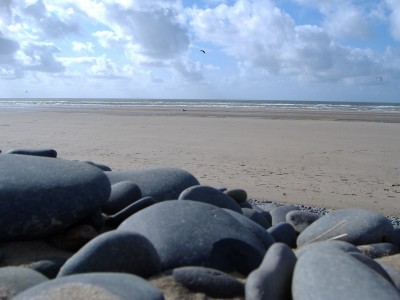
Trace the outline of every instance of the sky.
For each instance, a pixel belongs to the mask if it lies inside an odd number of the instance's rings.
[[[350,101],[400,102],[400,0],[394,0],[145,0],[0,0],[0,98],[120,98],[284,100]]]

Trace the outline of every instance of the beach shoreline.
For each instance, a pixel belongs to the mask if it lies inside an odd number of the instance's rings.
[[[76,160],[88,160],[108,165],[115,171],[137,168],[168,167],[181,168],[193,174],[202,184],[230,188],[242,188],[247,191],[249,198],[338,209],[349,207],[364,208],[387,215],[400,216],[400,138],[399,131],[400,113],[294,111],[260,111],[252,109],[208,109],[169,107],[108,107],[84,108],[48,108],[0,109],[1,150],[5,151],[17,148],[52,148],[57,150],[60,158]]]

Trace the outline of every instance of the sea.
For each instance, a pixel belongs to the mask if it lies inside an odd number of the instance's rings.
[[[0,108],[23,108],[27,109],[44,108],[74,108],[129,107],[138,107],[143,108],[162,107],[166,108],[171,107],[178,107],[183,109],[198,108],[210,109],[214,108],[233,109],[239,109],[281,111],[287,110],[294,111],[327,111],[350,112],[366,112],[389,113],[400,113],[400,103],[366,102],[344,102],[322,101],[294,101],[260,100],[193,100],[171,99],[114,99],[106,98],[102,99],[96,98],[57,98],[53,99],[37,98],[33,99],[27,98],[0,98]]]

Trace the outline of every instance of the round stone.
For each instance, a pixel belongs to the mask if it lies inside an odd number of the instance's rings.
[[[58,159],[24,155],[0,155],[0,216],[0,240],[30,239],[48,236],[78,222],[87,216],[98,210],[100,206],[106,202],[110,194],[111,187],[108,179],[101,170],[88,164]]]

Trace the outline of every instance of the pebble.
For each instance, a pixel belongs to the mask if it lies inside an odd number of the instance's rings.
[[[194,185],[199,185],[198,180],[190,173],[181,169],[175,168],[150,168],[148,169],[138,169],[122,171],[105,172],[112,184],[123,181],[131,181],[138,185],[142,193],[142,197],[146,197],[148,196],[153,197],[156,201],[160,201],[177,199],[182,191]]]
[[[266,230],[272,235],[276,242],[284,243],[291,248],[296,248],[297,233],[296,232],[292,225],[289,225],[291,224],[285,222],[281,222],[281,223],[276,224]]]
[[[149,283],[144,279],[135,275],[119,273],[93,273],[72,275],[54,279],[34,286],[17,295],[13,300],[24,300],[39,299],[43,300],[66,299],[103,299],[134,300],[165,300],[161,291]]]
[[[300,209],[293,205],[288,205],[286,206],[281,206],[274,208],[271,211],[270,209],[270,213],[272,217],[272,225],[274,225],[282,222],[286,222],[286,215],[291,211]]]
[[[174,269],[172,273],[174,279],[186,288],[195,293],[202,293],[210,297],[219,298],[223,298],[242,297],[244,294],[244,285],[235,278],[223,272],[214,269],[202,267],[188,266],[190,267],[183,267]]]
[[[315,241],[334,239],[338,239],[349,242],[355,245],[360,245],[384,242],[385,241],[389,240],[393,230],[393,227],[389,220],[384,216],[377,213],[361,209],[348,208],[332,212],[318,219],[304,230],[299,236],[297,240],[297,244],[298,246]]]
[[[97,210],[108,199],[111,189],[110,182],[101,170],[87,164],[59,159],[26,155],[0,155],[0,240],[5,241],[38,238],[48,236],[76,223]]]
[[[236,188],[238,189],[231,189],[224,191],[225,194],[229,196],[233,199],[238,203],[245,202],[247,199],[247,193],[245,190]]]
[[[264,212],[261,212],[254,209],[242,208],[243,215],[244,215],[261,226],[265,229],[267,229],[271,227],[271,223],[269,222],[267,217],[265,216]]]
[[[265,246],[259,237],[224,210],[216,206],[196,201],[184,200],[171,200],[158,203],[136,213],[122,223],[117,230],[125,230],[137,232],[147,238],[155,247],[160,257],[163,271],[184,266],[203,266],[217,269],[223,271],[236,271],[242,274],[247,274],[259,265],[266,251]],[[249,220],[255,226],[259,225]]]
[[[111,185],[111,193],[109,198],[106,203],[102,207],[102,209],[106,214],[111,215],[116,213],[120,211],[136,201],[142,198],[142,194],[140,189],[138,185],[131,181],[122,181]]]
[[[314,246],[306,251],[299,257],[294,270],[292,284],[292,290],[293,300],[312,300],[316,299],[333,300],[337,300],[340,294],[340,299],[369,300],[375,300],[400,299],[400,292],[393,285],[379,274],[363,263],[349,254],[343,251],[333,247],[322,247]]]
[[[297,259],[292,250],[287,245],[280,243],[274,243],[268,250],[260,266],[248,276],[245,287],[245,291],[246,299],[251,300],[291,300],[291,288],[292,276],[296,263]]]
[[[57,151],[53,149],[14,149],[7,151],[6,155],[7,154],[17,154],[22,155],[39,156],[43,157],[56,158],[57,156]]]
[[[134,274],[143,277],[147,277],[159,273],[161,269],[160,259],[153,245],[144,237],[138,233],[120,230],[120,231],[113,230],[105,233],[90,241],[70,258],[66,262],[61,268],[58,274],[58,277],[81,273],[108,272],[117,272]]]
[[[315,221],[320,218],[321,215],[312,212],[299,210],[295,210],[288,212],[286,215],[286,222],[292,225],[296,232],[300,233],[304,231],[307,227]]]
[[[212,187],[208,186],[200,185],[196,185],[186,189],[179,195],[178,200],[188,200],[197,201],[210,204],[222,208],[226,208],[242,214],[242,210],[235,200],[234,200],[229,196],[222,192]]]

